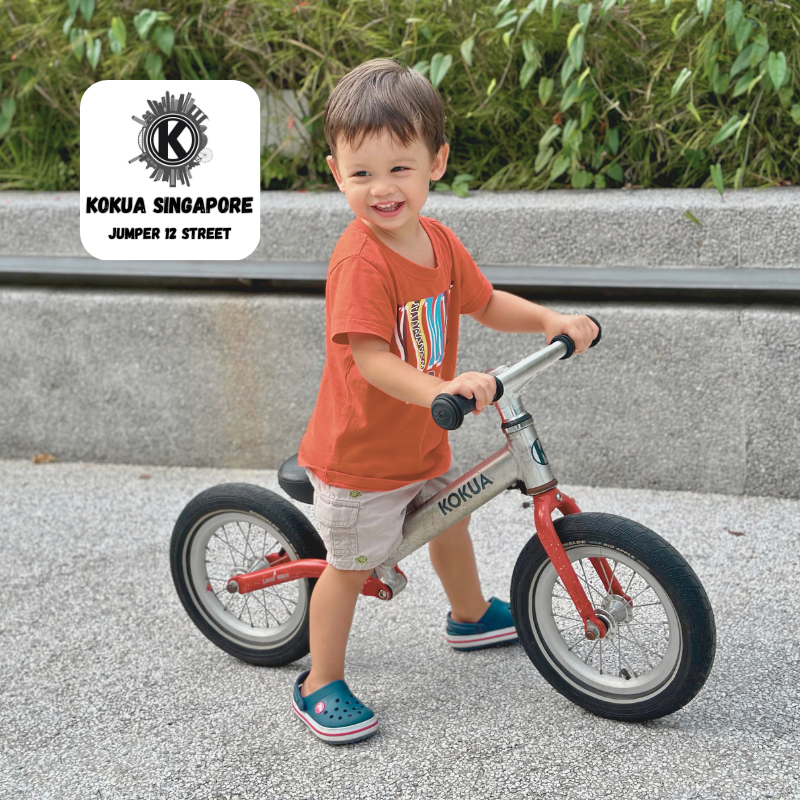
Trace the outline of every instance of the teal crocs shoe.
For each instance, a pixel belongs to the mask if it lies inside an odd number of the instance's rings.
[[[327,684],[305,697],[301,695],[300,688],[311,670],[307,670],[299,675],[294,686],[292,706],[295,712],[319,738],[330,744],[347,744],[357,742],[368,738],[377,732],[378,719],[371,710],[360,702],[352,693],[344,680],[338,680]]]
[[[452,619],[450,611],[447,615],[446,640],[454,649],[463,650],[475,650],[517,640],[518,637],[510,609],[510,604],[500,600],[495,597],[490,597],[490,606],[485,613],[477,623],[456,622]]]

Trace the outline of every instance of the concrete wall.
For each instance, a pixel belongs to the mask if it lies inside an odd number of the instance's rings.
[[[47,451],[60,460],[274,468],[295,452],[314,404],[324,360],[324,301],[319,296],[4,288],[0,290],[0,328],[5,343],[0,352],[0,457],[27,457]],[[554,366],[530,384],[525,398],[557,477],[564,482],[800,497],[800,466],[797,458],[800,418],[796,379],[800,354],[800,316],[795,309],[779,307],[607,303],[549,305],[563,312],[595,314],[605,329],[598,347]],[[510,364],[544,345],[542,335],[499,333],[462,316],[458,371],[489,369],[502,363]],[[491,408],[449,435],[454,454],[467,468],[503,445],[497,413]]]
[[[508,264],[565,266],[700,267],[725,268],[758,267],[800,268],[800,187],[731,191],[723,200],[715,190],[631,190],[520,192],[474,192],[466,200],[447,193],[432,192],[422,212],[451,226],[479,264]],[[327,261],[339,236],[353,216],[342,193],[263,192],[261,196],[261,242],[250,258],[258,260]],[[56,193],[0,192],[0,255],[88,255],[79,240],[79,193]],[[701,224],[692,223],[683,213],[689,209]]]
[[[0,457],[28,457],[48,451],[60,460],[275,468],[295,452],[314,404],[324,360],[324,301],[322,296],[198,291],[52,289],[0,286]],[[526,400],[557,476],[564,482],[800,497],[800,398],[800,309],[794,304],[546,303],[562,312],[595,314],[605,328],[601,346],[552,368],[530,385]],[[724,200],[711,190],[474,193],[468,200],[433,192],[423,212],[452,227],[480,264],[613,267],[800,268],[800,188],[732,192]],[[262,193],[262,237],[253,259],[325,262],[352,215],[342,194]],[[86,256],[79,240],[78,194],[0,192],[0,255]],[[494,332],[464,317],[458,370],[484,370],[513,362],[544,345],[543,336]],[[491,409],[451,434],[452,449],[466,468],[503,445],[496,413]],[[703,223],[699,227],[683,216],[687,208]]]

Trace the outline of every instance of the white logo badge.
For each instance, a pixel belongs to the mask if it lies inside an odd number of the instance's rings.
[[[173,80],[165,81],[109,80],[90,85],[81,100],[80,234],[83,245],[91,255],[104,260],[231,260],[245,258],[256,249],[260,236],[260,102],[254,90],[238,80]]]

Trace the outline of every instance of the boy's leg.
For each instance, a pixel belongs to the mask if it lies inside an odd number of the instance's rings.
[[[328,564],[316,584],[310,602],[310,646],[312,667],[301,688],[301,695],[305,697],[312,692],[335,680],[344,680],[344,663],[347,641],[354,613],[355,605],[362,586],[370,574],[371,570],[341,570]]]
[[[431,562],[440,579],[451,606],[451,618],[457,622],[478,622],[491,605],[483,598],[472,544],[468,529],[470,517],[469,515],[429,541],[428,545]]]

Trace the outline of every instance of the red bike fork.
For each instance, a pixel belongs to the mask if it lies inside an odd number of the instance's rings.
[[[580,509],[572,498],[554,488],[544,493],[534,496],[533,501],[536,531],[543,546],[573,602],[583,621],[586,638],[592,640],[606,637],[607,627],[604,621],[598,617],[555,530],[551,514],[556,508],[564,515],[579,513]],[[598,575],[607,593],[611,592],[630,601],[629,597],[625,594],[605,557],[590,557],[590,561]]]

